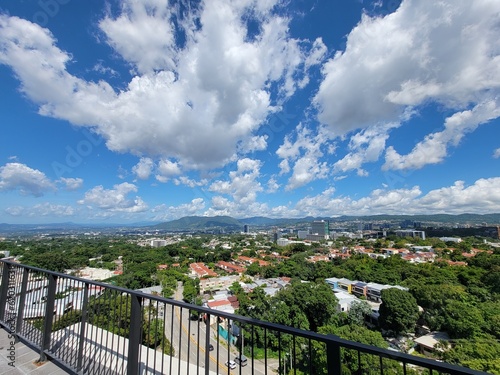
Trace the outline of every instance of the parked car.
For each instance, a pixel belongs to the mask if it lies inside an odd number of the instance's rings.
[[[230,360],[228,361],[227,362],[226,360],[225,365],[231,369],[235,369],[237,365],[236,364],[234,361]]]

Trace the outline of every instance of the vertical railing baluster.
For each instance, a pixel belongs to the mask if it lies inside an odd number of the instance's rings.
[[[189,375],[190,371],[190,367],[189,365],[190,361],[191,345],[191,326],[190,321],[188,325],[187,344],[187,361],[186,361],[188,365],[186,374]],[[182,319],[180,322],[180,327],[181,331],[180,334],[182,334]],[[183,311],[181,307],[181,309],[181,316],[182,318],[182,313]]]
[[[199,375],[199,371],[200,365],[199,367],[200,361],[200,348],[199,344],[196,346],[197,357],[196,362],[198,364],[197,369],[197,375]],[[197,319],[197,334],[196,341],[198,344],[200,340],[200,321],[201,320]],[[189,310],[188,319],[188,324],[191,325],[191,319],[190,321],[191,315],[191,310]]]
[[[29,275],[29,270],[25,268],[23,270],[23,274],[21,288],[21,293],[19,297],[19,303],[17,315],[16,330],[16,342],[20,341],[19,340],[19,336],[22,332],[22,330],[24,315],[26,295]]]
[[[220,325],[219,316],[216,317],[217,327],[217,349],[216,358],[217,364],[219,363],[220,351]],[[219,372],[219,366],[217,366],[217,375]]]
[[[82,362],[84,354],[85,335],[85,331],[87,319],[88,300],[89,288],[89,284],[85,282],[84,286],[83,301],[81,311],[81,318],[79,338],[78,356],[77,361],[77,372],[80,372],[82,369]]]
[[[182,321],[179,317],[179,348],[178,371],[178,375],[181,375],[181,355],[182,349],[181,351],[182,345]],[[183,308],[181,307],[179,308],[180,312],[180,316],[182,316]],[[189,361],[189,351],[188,349],[187,359],[188,357],[188,363]],[[188,341],[187,345],[189,346],[189,338],[188,336]]]
[[[45,317],[42,338],[40,354],[40,362],[45,362],[47,359],[46,353],[49,349],[51,344],[51,337],[53,322],[54,320],[55,298],[57,283],[57,276],[51,273],[47,275],[49,281],[47,291],[46,302]]]
[[[12,267],[7,263],[3,263],[2,281],[0,293],[0,321],[4,322],[5,318],[5,312],[7,305],[8,294],[9,284],[10,268]]]
[[[281,331],[279,331],[277,332],[278,338],[278,365],[279,373],[281,373],[282,361],[281,350],[282,352],[281,339]]]
[[[251,350],[252,356],[252,374],[253,372],[255,367],[254,366],[254,348],[255,344],[254,329],[254,325],[252,325],[251,334],[251,338],[252,346]]]
[[[169,372],[169,374],[172,374],[173,351],[173,338],[174,318],[174,310],[175,308],[173,304],[169,306],[171,306],[171,315],[170,313],[171,318],[170,341],[171,348],[170,353]],[[179,348],[179,359],[180,357],[180,353],[181,351],[179,346]]]
[[[205,318],[206,329],[205,336],[205,375],[209,375],[210,365],[210,355],[209,351],[210,339],[210,315],[206,313]]]
[[[308,353],[309,361],[308,366],[309,364],[309,373],[313,374],[312,365],[312,341],[309,337],[308,342]]]
[[[127,372],[128,375],[137,375],[139,372],[139,353],[141,342],[142,317],[141,304],[141,297],[135,294],[131,294],[131,303],[129,341],[128,353]]]
[[[341,354],[340,347],[339,343],[335,340],[336,336],[332,335],[328,335],[330,339],[326,342],[327,348],[327,375],[342,375],[341,362]]]
[[[264,328],[264,357],[265,371],[265,375],[267,375],[267,370],[268,366],[267,359],[267,328]]]

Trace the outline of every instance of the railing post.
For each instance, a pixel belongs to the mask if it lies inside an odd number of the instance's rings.
[[[3,263],[2,284],[1,283],[0,298],[0,322],[4,322],[5,316],[5,312],[7,304],[8,292],[9,287],[10,265],[7,263]]]
[[[141,302],[142,298],[137,295],[131,294],[131,303],[129,340],[127,366],[127,375],[137,375],[139,372],[139,352],[141,343],[142,325],[142,319],[143,321],[141,306]]]
[[[57,284],[57,276],[51,274],[47,274],[49,282],[47,291],[47,295],[45,317],[42,339],[40,357],[40,362],[45,362],[47,359],[46,352],[50,348],[52,328],[54,319],[55,299],[56,290]]]
[[[341,357],[340,344],[336,340],[337,336],[333,335],[328,335],[329,339],[326,344],[327,346],[327,375],[341,375],[342,373]]]
[[[82,314],[80,326],[79,342],[77,362],[77,372],[80,372],[82,369],[83,364],[82,364],[84,353],[84,345],[86,340],[85,336],[85,332],[88,310],[89,288],[89,284],[85,282],[84,287],[84,292],[81,313]]]
[[[19,297],[19,303],[17,315],[16,330],[16,342],[19,341],[19,335],[21,334],[24,316],[25,303],[26,297],[27,287],[29,274],[29,270],[27,268],[23,268],[23,274],[21,288],[21,293]]]
[[[205,342],[205,375],[209,375],[210,369],[210,354],[209,350],[210,340],[210,314],[206,314],[205,325],[206,323]]]

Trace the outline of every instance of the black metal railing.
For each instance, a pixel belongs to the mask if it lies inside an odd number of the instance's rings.
[[[325,335],[253,319],[122,288],[23,265],[0,259],[0,325],[40,352],[41,362],[49,358],[65,368],[69,373],[86,374],[258,374],[319,374],[338,375],[350,373],[363,374],[486,374],[471,369],[345,340],[333,335]]]

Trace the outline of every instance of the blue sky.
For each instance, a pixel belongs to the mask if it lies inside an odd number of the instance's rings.
[[[419,1],[337,1],[223,0],[197,1],[181,0],[109,1],[44,0],[4,2],[0,8],[0,222],[17,223],[75,222],[80,223],[126,223],[170,220],[189,215],[213,215],[287,217],[387,214],[480,213],[500,212],[500,96],[500,2],[493,0],[423,2]]]

